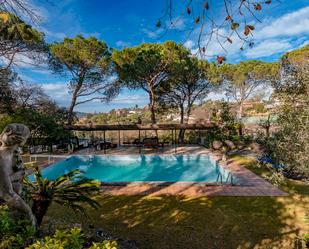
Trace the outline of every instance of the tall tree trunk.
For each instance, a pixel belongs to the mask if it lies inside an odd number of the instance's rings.
[[[80,91],[83,85],[84,78],[85,76],[85,72],[83,71],[81,72],[80,72],[78,81],[77,82],[74,90],[73,93],[70,108],[69,106],[68,117],[68,124],[71,125],[73,121],[73,112],[76,105],[77,100],[79,91]]]
[[[238,130],[239,136],[242,136],[243,134],[243,127],[242,123],[243,111],[243,101],[241,101],[239,102],[239,106],[237,121],[238,119],[239,125]]]
[[[76,89],[73,94],[70,106],[68,112],[68,123],[70,126],[73,122],[73,112],[76,104],[77,98],[77,94]]]
[[[266,132],[266,138],[268,139],[270,136],[270,127],[268,124],[265,128]]]
[[[183,124],[184,122],[184,107],[182,104],[180,107],[180,124]]]
[[[182,125],[183,123],[188,124],[191,113],[191,110],[192,106],[189,102],[188,104],[186,114],[186,120],[184,117],[184,107],[182,107]],[[185,129],[181,129],[183,130],[180,130],[179,135],[179,139],[180,143],[184,143],[184,138],[186,130]],[[191,100],[191,98],[189,98],[188,102],[192,101]]]
[[[149,94],[149,101],[150,99],[149,107],[151,114],[151,122],[153,125],[156,124],[156,113],[155,115],[156,109],[155,111],[156,100],[154,91],[150,86],[149,89],[150,87]],[[153,133],[155,137],[158,137],[158,131],[156,130],[155,129],[154,133]]]
[[[151,114],[151,120],[152,124],[156,124],[155,104],[156,104],[155,95],[153,89],[150,89],[149,94],[149,99],[150,101],[149,106]]]
[[[239,101],[239,106],[238,115],[237,116],[239,117],[237,117],[239,121],[242,119],[243,113],[243,101],[241,101],[240,103]]]
[[[184,104],[180,105],[180,124],[184,124],[184,107],[183,105]],[[178,139],[179,143],[184,143],[184,138],[185,130],[181,129],[179,132]]]
[[[189,119],[191,115],[191,106],[188,105],[187,109],[186,118],[186,123],[188,124],[189,123]]]

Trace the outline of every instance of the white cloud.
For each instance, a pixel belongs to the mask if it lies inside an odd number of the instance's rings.
[[[54,40],[62,40],[66,37],[68,36],[68,35],[62,32],[57,32],[51,31],[45,28],[40,28],[40,32],[41,30],[49,39]]]
[[[244,54],[247,58],[252,58],[252,59],[265,57],[273,55],[279,53],[287,51],[293,47],[291,43],[287,40],[266,40],[261,42],[257,45],[250,49],[247,49]]]
[[[48,68],[46,64],[45,66],[44,64],[42,65],[37,66],[39,67],[31,68],[31,72],[34,73],[46,75],[51,74],[52,70],[51,72],[51,69]]]
[[[122,40],[120,40],[116,42],[116,45],[119,47],[124,48],[122,47],[127,47],[131,46],[131,43],[130,42],[126,42]]]
[[[253,41],[255,45],[251,48],[245,48],[244,52],[240,50],[242,42],[235,33],[231,38],[233,42],[230,44],[224,37],[228,36],[227,30],[223,28],[219,30],[220,37],[212,37],[212,39],[209,43],[206,50],[206,58],[213,58],[218,55],[226,55],[229,61],[238,62],[243,56],[249,59],[254,59],[267,57],[292,50],[307,44],[308,43],[307,34],[309,34],[309,7],[305,7],[272,20],[264,20],[263,24],[256,25],[256,29],[253,34]],[[192,50],[192,53],[198,53],[197,45],[192,40],[188,40],[184,45],[188,48]],[[200,44],[204,45],[208,43],[208,37],[205,37]]]
[[[129,93],[123,93],[121,94],[110,103],[115,104],[115,103],[120,104],[126,104],[131,105],[131,106],[136,104],[140,105],[144,105],[148,102],[148,98],[146,94],[144,93],[133,93],[127,92]]]
[[[140,30],[150,38],[156,38],[161,34],[162,34],[164,30],[162,29],[164,28],[160,28],[154,31],[152,31],[146,28],[142,28],[144,29]]]
[[[219,55],[224,55],[228,56],[229,59],[234,58],[239,56],[241,51],[240,49],[241,43],[241,42],[237,35],[235,34],[230,37],[232,41],[232,43],[227,42],[226,38],[222,38],[228,36],[228,33],[226,29],[220,29],[218,32],[224,37],[217,37],[219,38],[213,37],[209,42],[209,37],[205,37],[201,42],[201,46],[206,46],[207,43],[207,45],[205,55],[206,58],[213,58]],[[193,41],[192,43],[189,39],[188,44],[184,45],[187,46],[191,46],[191,50],[193,54],[198,54],[198,50],[197,45],[196,43],[194,47]]]
[[[18,75],[21,79],[30,83],[34,83],[35,81],[32,77],[17,69],[16,71],[18,74]]]
[[[15,70],[22,69],[27,69],[35,71],[43,71],[44,69],[44,73],[48,72],[46,62],[47,56],[43,53],[31,51],[32,52],[24,52],[16,53],[13,58],[13,61],[12,66],[13,66]],[[2,64],[6,66],[10,63],[12,58],[2,57],[0,57],[0,64]]]
[[[193,49],[195,45],[195,43],[191,40],[187,40],[183,45],[188,49]]]
[[[108,103],[103,103],[99,100],[93,101],[76,107],[76,111],[84,111],[89,112],[100,111],[115,108],[118,106],[127,107],[132,107],[136,105],[143,106],[147,105],[148,101],[148,96],[143,92],[132,91],[125,89],[114,99]],[[67,84],[66,82],[56,82],[54,83],[48,83],[40,84],[47,95],[49,95],[54,100],[61,106],[68,107],[71,100],[71,96],[68,91]]]
[[[185,19],[183,17],[179,16],[180,17],[173,18],[172,20],[168,21],[166,21],[166,25],[169,29],[174,30],[183,30],[185,27]]]
[[[62,82],[60,83],[48,83],[42,84],[42,88],[46,91],[59,91],[61,95],[62,93],[63,95],[63,89],[66,84],[67,83],[62,83]]]
[[[255,33],[254,37],[257,39],[262,39],[280,37],[284,37],[282,36],[289,37],[309,34],[309,6],[284,15],[269,23],[268,22],[263,22],[261,27],[257,27],[257,31]]]
[[[240,49],[241,44],[239,38],[235,35],[231,37],[231,38],[233,42],[232,44],[228,42],[224,39],[219,39],[220,43],[215,39],[212,40],[209,44],[207,48],[206,55],[211,57],[219,55],[226,54],[229,56],[239,55]]]
[[[49,96],[59,104],[59,105],[64,106],[68,106],[70,101],[70,96],[68,92],[67,85],[65,82],[59,82],[55,83],[48,83],[40,84],[47,95]]]

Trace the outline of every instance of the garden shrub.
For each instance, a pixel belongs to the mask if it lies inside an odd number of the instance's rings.
[[[237,121],[234,114],[232,113],[231,108],[228,102],[223,102],[221,105],[219,115],[218,112],[214,113],[212,117],[211,116],[211,121],[212,121],[219,124],[219,126],[208,129],[205,135],[204,134],[205,139],[206,137],[207,145],[210,145],[213,141],[217,140],[221,141],[230,140],[235,142],[238,141],[244,141],[245,137],[242,133],[244,129],[244,124],[241,124],[243,123]]]
[[[275,155],[277,159],[285,165],[287,170],[290,177],[295,178],[300,178],[309,179],[309,112],[309,105],[305,106],[295,106],[297,107],[286,106],[282,113],[279,117],[280,126],[280,130],[277,135],[276,145],[275,150]]]
[[[266,113],[267,111],[267,109],[266,109],[264,104],[262,103],[255,103],[254,105],[253,103],[253,108],[256,112],[257,113]]]
[[[19,249],[23,248],[30,249],[81,249],[85,248],[94,249],[117,249],[118,246],[116,241],[103,240],[103,242],[95,243],[94,241],[90,247],[85,247],[84,244],[87,240],[82,232],[80,228],[72,228],[69,230],[56,230],[55,234],[51,236],[47,236],[41,239],[37,237],[36,231],[28,220],[20,219],[14,219],[10,213],[8,207],[0,204],[0,249]]]
[[[278,133],[276,134],[273,154],[275,159],[284,165],[286,176],[296,179],[304,179],[309,180],[309,98],[308,100],[309,92],[309,70],[308,66],[305,70],[301,70],[298,68],[292,68],[288,75],[284,78],[281,81],[275,89],[275,93],[278,100],[280,100],[280,105],[277,122],[279,129]],[[288,70],[282,65],[284,71]]]
[[[50,249],[54,248],[65,249],[82,249],[84,240],[83,240],[81,232],[81,229],[77,228],[73,228],[69,231],[65,230],[61,231],[60,230],[56,230],[55,234],[52,236],[48,236],[41,240],[37,240],[34,244],[26,248],[29,249]]]
[[[115,241],[110,241],[106,240],[100,243],[93,243],[91,247],[88,249],[115,249],[119,248],[117,246],[117,242]]]
[[[286,185],[286,180],[284,174],[283,169],[275,169],[272,164],[266,164],[267,169],[272,173],[268,176],[265,176],[265,179],[272,183],[273,185],[278,186],[282,186]]]
[[[70,230],[62,230],[64,231],[57,230],[53,236],[48,236],[43,239],[37,241],[32,245],[26,248],[27,249],[56,249],[54,248],[61,249],[82,249],[84,248],[83,243],[84,245],[85,240],[82,233],[80,228],[73,228]],[[91,247],[88,248],[90,249],[117,249],[117,242],[115,241],[109,241],[105,240],[105,241],[98,243],[93,242]]]
[[[36,232],[32,225],[30,221],[22,219],[14,219],[10,214],[7,206],[0,205],[0,249],[16,249],[23,248],[33,242],[35,238],[35,234]]]

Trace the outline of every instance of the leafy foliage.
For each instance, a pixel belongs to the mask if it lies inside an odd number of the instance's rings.
[[[9,214],[8,207],[0,205],[0,249],[17,249],[22,248],[30,243],[34,240],[36,232],[31,223],[27,220],[19,219],[15,219]]]
[[[67,137],[70,133],[64,129],[63,124],[64,113],[61,112],[61,110],[55,110],[55,113],[43,113],[37,110],[28,108],[19,108],[11,115],[1,119],[0,124],[0,129],[3,129],[7,124],[12,123],[22,123],[26,125],[30,128],[32,138],[45,138],[47,143],[57,141],[62,138]]]
[[[185,107],[186,109],[186,123],[191,115],[191,110],[196,100],[203,100],[211,90],[215,88],[216,84],[220,82],[217,68],[215,64],[202,60],[197,59],[196,57],[192,57],[190,53],[187,52],[182,54],[171,66],[169,79],[159,88],[159,100],[160,104],[166,107],[175,107],[179,108],[181,118],[179,123],[184,123],[185,119]]]
[[[270,137],[270,129],[276,122],[276,117],[270,114],[268,114],[266,119],[261,119],[258,124],[261,128],[265,129],[266,140],[267,139]]]
[[[170,76],[172,66],[180,60],[180,56],[188,53],[188,51],[181,45],[176,44],[175,42],[168,41],[161,44],[153,44],[147,43],[131,48],[126,48],[120,51],[113,51],[112,58],[115,64],[116,71],[123,86],[127,87],[130,89],[142,89],[148,93],[149,97],[149,105],[151,113],[151,117],[152,123],[156,123],[156,115],[155,111],[157,104],[158,94],[158,90],[166,81]]]
[[[117,242],[115,241],[110,241],[106,240],[100,243],[93,243],[91,247],[89,248],[92,249],[115,249],[119,248],[117,246]]]
[[[44,35],[35,29],[15,15],[11,13],[7,12],[2,12],[0,7],[0,14],[1,12],[0,21],[0,57],[2,57],[9,61],[8,65],[12,64],[16,54],[22,54],[34,58],[36,52],[40,52],[45,51]]]
[[[14,113],[18,109],[31,109],[40,111],[41,113],[45,113],[54,114],[60,110],[61,110],[56,104],[55,102],[51,100],[49,96],[48,97],[41,86],[24,81],[15,73],[10,69],[6,68],[0,68],[0,113],[9,115]]]
[[[250,97],[254,96],[258,92],[256,91],[261,91],[261,86],[269,86],[278,79],[279,74],[278,73],[279,68],[277,63],[270,63],[259,61],[252,60],[254,61],[249,61],[241,62],[238,64],[226,64],[221,67],[221,72],[224,79],[226,83],[224,86],[226,93],[226,95],[236,101],[239,107],[238,116],[240,118],[242,118],[243,112],[243,103]]]
[[[276,155],[277,159],[286,165],[288,174],[292,177],[309,179],[309,103],[308,99],[309,89],[309,78],[307,74],[301,81],[307,85],[307,91],[302,94],[297,94],[297,96],[291,93],[285,96],[281,96],[281,100],[283,101],[278,118],[278,123],[280,127],[280,130],[276,137],[277,143],[275,155]]]
[[[219,123],[222,124],[223,133],[226,133],[230,135],[235,134],[236,134],[236,130],[237,124],[235,118],[231,112],[231,108],[227,102],[222,102],[221,110],[219,116]]]
[[[16,102],[13,95],[13,84],[16,78],[16,74],[15,74],[11,71],[8,69],[1,69],[0,67],[0,114],[11,113],[13,113]]]
[[[51,56],[50,65],[55,72],[63,74],[68,74],[72,77],[69,83],[69,89],[72,96],[71,104],[69,110],[68,122],[71,124],[73,121],[73,111],[76,105],[95,100],[107,101],[118,93],[117,85],[106,77],[111,76],[110,51],[106,43],[98,40],[94,37],[85,38],[79,35],[74,38],[66,38],[61,42],[57,42],[50,45]]]
[[[292,178],[309,179],[309,102],[308,98],[309,94],[309,71],[308,64],[304,64],[303,62],[308,56],[308,51],[309,45],[296,51],[289,53],[282,58],[281,67],[281,80],[275,86],[275,96],[281,103],[278,113],[278,119],[279,131],[274,140],[275,145],[272,152],[276,160],[285,165],[286,176],[287,175]]]
[[[297,68],[299,69],[297,70],[305,70],[306,68],[308,69],[309,51],[309,44],[299,49],[294,50],[285,54],[282,59],[283,62],[286,61],[293,66]]]
[[[7,13],[3,12],[0,19],[1,27],[1,37],[2,39],[7,41],[7,42],[11,40],[22,42],[29,44],[33,44],[42,41],[42,33],[41,33],[34,29],[29,25],[28,25],[24,22],[18,17],[10,13]]]
[[[238,131],[241,126],[241,124],[237,122],[234,114],[231,110],[230,104],[228,102],[222,101],[224,102],[220,102],[218,106],[212,107],[212,115],[210,118],[211,121],[216,123],[219,125],[216,127],[214,127],[208,130],[205,134],[206,142],[207,142],[209,146],[211,142],[215,140],[223,141],[226,140],[237,140],[244,139],[244,137],[242,137],[238,136]]]
[[[27,249],[55,249],[53,248],[62,249],[80,249],[84,248],[83,243],[84,243],[83,234],[81,233],[81,229],[77,228],[73,228],[70,230],[62,230],[64,231],[57,230],[53,236],[48,236],[41,240],[36,241],[34,244],[26,248]],[[88,248],[90,249],[117,249],[117,242],[115,241],[108,241],[106,240],[100,243],[93,243],[91,247]]]
[[[63,138],[67,138],[70,134],[70,132],[66,131],[63,126],[66,120],[67,112],[64,108],[59,108],[57,104],[46,95],[41,87],[23,81],[17,77],[18,76],[9,69],[0,69],[0,112],[1,116],[0,125],[0,129],[3,129],[8,123],[23,123],[31,129],[32,138],[44,138],[47,144],[57,141]]]
[[[82,248],[83,239],[81,235],[81,230],[78,228],[72,228],[72,229],[68,231],[64,230],[64,231],[57,230],[53,236],[52,237],[48,236],[46,237],[42,240],[37,241],[32,245],[26,248],[29,249],[49,249],[53,248],[74,249],[82,249],[83,247]]]
[[[38,165],[33,166],[35,181],[31,181],[26,178],[24,183],[28,194],[28,198],[32,200],[33,203],[32,208],[33,214],[36,216],[39,226],[53,201],[64,206],[71,208],[75,211],[82,212],[85,210],[81,204],[87,204],[94,208],[98,208],[99,205],[92,197],[99,193],[99,182],[88,179],[81,175],[82,172],[78,170],[74,170],[57,178],[57,179],[53,181],[43,177]]]
[[[28,220],[18,219],[14,219],[10,214],[7,206],[0,206],[0,249],[18,249],[22,248],[33,249],[80,249],[85,248],[84,243],[86,239],[80,228],[73,228],[65,230],[56,230],[54,235],[42,238],[38,238],[36,231]],[[86,248],[95,249],[117,249],[118,247],[117,242],[115,241],[104,240],[103,242],[92,242],[91,246]]]

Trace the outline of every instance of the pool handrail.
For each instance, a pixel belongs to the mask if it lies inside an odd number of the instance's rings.
[[[228,172],[228,175],[225,181],[225,184],[228,184],[230,178],[230,184],[233,185],[233,176],[231,172]],[[223,176],[221,172],[219,172],[217,176],[216,182],[217,182],[219,181],[219,177],[220,179],[220,185],[223,185]]]
[[[220,184],[223,185],[223,178],[221,172],[219,172],[217,176],[216,182],[218,182],[218,181],[220,177]]]
[[[29,161],[32,162],[37,162],[37,158],[48,158],[48,163],[53,163],[55,162],[55,158],[67,158],[71,156],[69,155],[55,155],[47,154],[49,155],[36,154],[33,154],[29,155]],[[33,158],[34,160],[34,161],[32,160]]]
[[[227,185],[230,177],[230,184],[233,185],[233,176],[231,172],[229,172],[226,180],[226,183]]]

